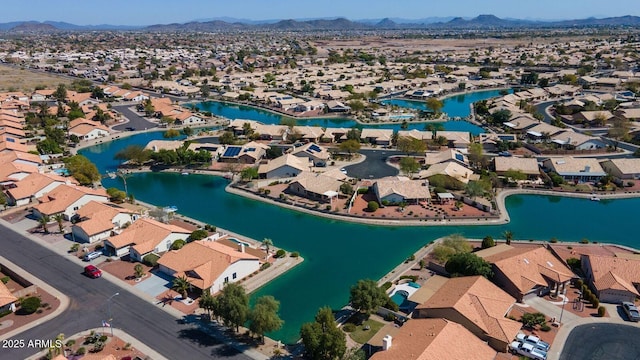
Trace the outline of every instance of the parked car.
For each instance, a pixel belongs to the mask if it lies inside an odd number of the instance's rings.
[[[504,157],[510,157],[513,155],[508,151],[502,151],[498,153],[499,156]]]
[[[516,335],[516,340],[525,343],[529,343],[533,345],[533,346],[546,352],[549,350],[550,346],[548,343],[541,340],[537,337],[532,335],[526,335],[522,333],[520,333]]]
[[[341,168],[340,171],[342,173],[346,175],[347,174],[347,170],[345,168]]]
[[[636,306],[633,303],[629,302],[622,302],[622,307],[627,316],[630,321],[637,322],[640,320],[640,312]]]
[[[98,278],[102,276],[102,273],[100,269],[93,265],[89,265],[84,268],[84,273],[88,276],[92,278]]]
[[[547,353],[540,349],[536,348],[530,343],[525,343],[518,341],[513,341],[509,346],[510,350],[512,353],[521,355],[531,359],[538,360],[546,360],[547,356]]]
[[[102,252],[98,251],[94,251],[89,253],[88,253],[84,256],[83,260],[86,261],[90,261],[95,259],[101,256],[102,254]]]

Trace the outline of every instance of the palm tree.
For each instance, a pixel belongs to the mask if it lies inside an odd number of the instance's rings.
[[[172,290],[178,291],[183,299],[186,299],[187,295],[187,291],[190,287],[191,285],[188,280],[185,276],[181,276],[174,279],[172,285]]]
[[[142,278],[145,274],[144,267],[140,264],[138,264],[134,266],[134,270],[135,276],[137,279]]]
[[[61,214],[56,214],[55,216],[54,214],[54,219],[57,223],[59,228],[59,232],[62,233],[63,233],[64,225],[63,227],[64,216]]]
[[[505,238],[507,246],[508,244],[509,246],[513,237],[513,233],[511,231],[507,230],[505,232],[504,230],[503,237]]]
[[[264,238],[262,242],[262,245],[264,245],[266,249],[266,250],[267,258],[269,253],[270,247],[271,246],[273,246],[273,241],[269,238]]]
[[[44,213],[41,218],[38,221],[42,228],[44,233],[48,235],[49,231],[47,227],[47,225],[50,221],[50,217],[48,215],[44,215]]]

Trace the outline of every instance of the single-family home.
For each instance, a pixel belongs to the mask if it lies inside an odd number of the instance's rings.
[[[595,122],[599,122],[598,126],[604,126],[606,122],[612,121],[615,117],[610,111],[604,110],[598,110],[596,111],[584,111],[577,113],[573,115],[573,121],[576,123],[588,123],[590,124]]]
[[[338,112],[345,113],[351,111],[351,108],[343,103],[339,101],[331,100],[326,105],[329,112]]]
[[[92,140],[97,138],[104,137],[108,136],[110,133],[109,129],[105,126],[98,122],[93,121],[85,119],[76,119],[69,124],[69,135],[73,135],[77,136],[81,140]]]
[[[481,340],[460,324],[444,319],[412,319],[396,330],[390,327],[381,329],[382,350],[374,353],[369,360],[407,360],[422,359],[455,360],[473,358],[473,359],[492,360],[496,359],[497,353],[486,342]],[[369,341],[376,343],[377,336]]]
[[[621,180],[627,180],[632,179],[636,180],[640,179],[640,159],[634,158],[618,158],[614,159],[611,159],[599,162],[606,172],[617,178]]]
[[[127,225],[129,225],[138,219],[139,215],[134,211],[120,207],[115,204],[91,201],[78,210],[75,219],[77,220],[72,227],[72,234],[75,241],[90,243],[94,243],[109,238],[114,231],[122,228]]]
[[[299,139],[309,142],[318,143],[323,136],[325,131],[321,127],[315,126],[294,126],[292,129],[292,133],[296,134],[301,137]]]
[[[517,171],[522,173],[527,176],[528,179],[535,180],[539,178],[540,172],[539,166],[536,158],[510,157],[494,157],[494,168],[498,176],[505,176],[508,171]]]
[[[219,162],[225,162],[245,164],[254,164],[264,157],[269,146],[264,144],[254,142],[250,142],[242,146],[227,146],[223,153],[219,158]]]
[[[203,240],[189,243],[180,249],[169,251],[162,256],[158,261],[160,271],[174,277],[185,277],[191,285],[201,291],[210,290],[211,294],[217,294],[228,283],[234,283],[259,270],[261,259],[244,251],[244,244],[239,245],[238,248],[233,248],[215,241]]]
[[[14,187],[7,189],[8,201],[10,205],[21,206],[29,204],[33,200],[41,197],[50,192],[60,185],[79,185],[73,178],[65,178],[52,173],[47,173],[45,174],[34,172],[25,177],[16,183]]]
[[[625,301],[634,303],[636,298],[640,297],[640,259],[637,255],[619,254],[615,256],[581,255],[581,266],[586,276],[587,281],[591,284],[601,302],[612,303],[619,303]]]
[[[159,253],[166,252],[176,240],[181,239],[186,240],[192,232],[175,225],[167,224],[148,218],[143,218],[136,221],[117,235],[111,237],[104,242],[107,253],[120,257],[128,254],[131,260],[142,261],[143,257],[150,253]]]
[[[287,188],[287,192],[314,200],[329,202],[335,197],[339,195],[339,189],[343,182],[334,177],[325,175],[322,173],[314,173],[307,171],[303,171],[294,179],[289,184]]]
[[[469,167],[459,162],[450,161],[431,165],[427,170],[422,170],[417,173],[416,177],[420,179],[427,179],[432,176],[440,174],[448,176],[465,184],[471,181],[479,179],[479,175],[474,173]]]
[[[487,133],[483,133],[479,135],[479,141],[482,145],[485,152],[497,152],[501,150],[500,145],[504,143],[516,143],[518,140],[516,134],[503,134]]]
[[[429,201],[431,197],[428,180],[411,180],[405,177],[387,177],[375,181],[373,185],[373,189],[377,199],[380,204],[396,204],[404,202],[405,203],[417,203],[421,201]]]
[[[307,143],[307,144],[294,148],[291,154],[298,157],[303,158],[307,158],[316,166],[322,167],[327,165],[330,155],[326,148],[320,145],[313,143]]]
[[[308,170],[313,166],[313,162],[310,160],[290,154],[286,154],[284,155],[272,160],[265,164],[261,164],[258,169],[259,178],[265,179],[294,177],[306,170]]]
[[[577,150],[594,150],[606,148],[606,144],[599,138],[572,131],[563,131],[552,136],[551,138],[552,142],[557,144],[563,147],[570,147]]]
[[[367,128],[363,128],[360,135],[362,141],[374,144],[383,146],[387,146],[391,144],[391,140],[393,136],[393,130],[391,129]]]
[[[516,301],[513,297],[482,276],[469,276],[448,279],[446,283],[442,286],[425,302],[417,306],[414,311],[414,318],[441,318],[459,323],[481,340],[487,342],[495,351],[506,352],[508,346],[521,329],[522,323],[506,317]]]
[[[8,311],[14,312],[16,309],[16,305],[15,305],[18,300],[18,298],[12,294],[12,293],[3,282],[0,282],[0,314],[4,313]]]
[[[550,158],[543,161],[543,166],[547,169],[556,173],[562,177],[566,181],[578,183],[589,182],[597,182],[603,177],[607,175],[596,158],[585,158],[563,157],[561,158]]]
[[[514,247],[503,243],[494,247],[482,250],[474,253],[491,264],[494,274],[493,281],[505,291],[521,302],[526,297],[543,295],[550,293],[556,296],[565,292],[568,288],[568,284],[575,276],[567,266],[543,246],[526,246]]]
[[[37,200],[41,203],[34,206],[34,215],[38,217],[48,216],[51,217],[57,214],[61,214],[68,220],[75,216],[78,210],[83,206],[92,200],[100,202],[107,202],[109,197],[104,189],[93,189],[81,186],[74,186],[63,184],[56,187]]]
[[[435,139],[440,138],[438,137],[443,137],[447,139],[448,146],[454,148],[462,148],[466,149],[471,143],[471,138],[469,132],[454,131],[437,131],[435,134]]]
[[[425,155],[425,165],[432,165],[450,162],[455,162],[459,163],[464,166],[468,166],[469,162],[467,156],[461,152],[456,149],[447,149],[442,151],[436,152],[427,152]]]

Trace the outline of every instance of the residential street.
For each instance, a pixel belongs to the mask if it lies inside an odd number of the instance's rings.
[[[122,105],[120,106],[114,106],[113,109],[121,113],[121,114],[130,121],[119,125],[113,126],[113,130],[124,131],[128,128],[132,128],[135,130],[145,130],[159,126],[155,123],[152,123],[140,116],[128,108],[136,105]]]
[[[51,339],[60,333],[70,335],[100,326],[102,321],[108,318],[107,298],[118,292],[120,296],[115,296],[111,302],[112,322],[114,327],[122,329],[167,358],[176,359],[188,357],[190,359],[251,359],[246,356],[208,336],[195,324],[186,324],[148,302],[102,278],[98,279],[90,279],[82,274],[82,267],[25,237],[10,230],[3,221],[0,225],[0,238],[3,244],[2,255],[13,262],[60,291],[70,298],[70,306],[61,315],[45,323],[17,335],[14,339]],[[39,349],[3,349],[0,358],[7,359],[25,358],[39,351]]]

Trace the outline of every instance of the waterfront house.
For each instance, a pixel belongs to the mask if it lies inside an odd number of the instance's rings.
[[[287,178],[296,176],[302,172],[313,167],[313,162],[310,160],[290,154],[286,154],[284,155],[272,160],[265,164],[261,164],[258,169],[259,178],[264,179],[283,178]]]
[[[78,210],[76,216],[76,221],[72,227],[72,234],[75,241],[90,243],[94,243],[109,238],[112,234],[115,231],[129,225],[138,219],[139,215],[134,211],[120,207],[114,204],[91,201]]]
[[[640,179],[640,159],[634,158],[618,158],[616,159],[611,159],[600,162],[601,165],[605,171],[618,179],[623,180],[636,180]]]
[[[376,180],[373,185],[373,190],[376,196],[378,203],[383,204],[416,203],[423,201],[429,201],[431,197],[428,180],[410,180],[409,178],[397,176],[399,177],[389,177]]]
[[[565,181],[577,183],[592,182],[596,182],[606,175],[597,158],[585,158],[563,157],[561,158],[550,158],[543,161],[543,164],[545,168],[556,173],[562,177]]]
[[[543,246],[522,246],[514,247],[503,243],[494,247],[482,250],[474,253],[491,264],[494,274],[493,281],[504,290],[520,302],[526,297],[544,295],[550,292],[554,297],[565,292],[571,279],[575,276],[568,267]]]
[[[181,239],[186,240],[192,232],[185,229],[174,225],[162,223],[158,221],[148,218],[144,218],[136,221],[119,234],[105,240],[104,244],[108,254],[120,257],[128,254],[132,260],[142,261],[143,257],[150,253],[159,253],[166,252],[176,240]]]
[[[339,195],[339,189],[343,182],[334,177],[325,175],[322,173],[315,173],[307,171],[303,171],[294,179],[289,184],[287,188],[287,192],[307,198],[326,202],[330,201],[335,197]]]
[[[308,143],[304,145],[294,148],[291,154],[298,157],[302,158],[306,158],[314,164],[312,165],[321,167],[326,166],[329,159],[330,155],[326,148],[317,144],[313,143]]]
[[[81,118],[72,121],[69,125],[69,135],[73,135],[77,136],[81,140],[91,140],[99,138],[108,136],[110,133],[109,129],[105,126],[97,122]]]
[[[12,294],[12,293],[7,287],[4,282],[0,282],[0,314],[3,314],[7,312],[14,312],[16,309],[15,303],[18,302],[18,298]]]
[[[46,216],[52,217],[57,214],[62,214],[67,221],[76,215],[77,211],[83,206],[93,200],[100,202],[107,202],[109,197],[104,189],[93,189],[81,186],[75,186],[63,184],[56,187],[37,200],[41,203],[34,206],[34,215],[39,218]]]
[[[471,143],[471,137],[469,132],[453,131],[437,131],[435,134],[435,139],[440,138],[438,137],[443,137],[447,139],[448,146],[452,148],[459,148],[466,149]]]
[[[237,249],[215,241],[203,240],[189,243],[179,250],[168,251],[158,261],[160,271],[176,278],[185,277],[191,285],[201,291],[210,290],[211,294],[215,294],[222,290],[225,284],[237,282],[260,269],[260,258],[245,252],[245,244],[240,244]]]
[[[481,340],[463,326],[455,322],[444,319],[410,319],[401,328],[385,327],[368,342],[375,346],[380,341],[379,337],[383,336],[381,350],[373,354],[370,360],[405,360],[424,359],[455,360],[471,358],[481,360],[494,360],[498,354],[487,343]]]
[[[440,174],[448,176],[467,185],[468,181],[479,179],[479,175],[474,173],[468,166],[458,162],[449,161],[432,165],[426,170],[422,170],[417,173],[416,177],[420,179],[427,179],[432,176]]]
[[[536,158],[508,157],[494,157],[494,168],[498,176],[504,176],[508,171],[513,170],[518,171],[526,175],[528,179],[535,180],[539,178],[540,172],[538,163]]]
[[[467,156],[456,149],[448,149],[438,152],[427,152],[425,158],[425,165],[432,165],[450,162],[455,162],[467,167],[469,164]]]
[[[625,301],[634,303],[636,298],[640,297],[640,256],[633,254],[627,254],[621,253],[614,256],[581,255],[581,266],[586,276],[588,282],[596,292],[598,297],[601,302],[612,303],[619,303]]]
[[[345,140],[347,140],[347,133],[351,130],[347,128],[327,128],[322,138],[322,142],[341,142]]]
[[[429,131],[422,131],[415,129],[411,130],[402,130],[398,131],[398,138],[407,138],[419,140],[424,141],[431,140],[433,137],[433,133]]]
[[[351,108],[343,103],[339,101],[331,100],[333,101],[329,101],[326,105],[329,112],[336,112],[345,113],[351,111]]]
[[[377,145],[386,146],[390,145],[393,134],[393,130],[391,129],[367,128],[363,128],[360,135],[361,141]]]
[[[527,114],[523,115],[518,114],[510,119],[508,122],[502,124],[513,131],[513,132],[521,134],[526,132],[526,130],[532,127],[541,123],[540,121]]]
[[[9,205],[21,206],[29,204],[33,200],[41,197],[50,192],[60,185],[67,184],[67,185],[78,184],[73,178],[66,178],[50,173],[45,174],[34,172],[25,177],[16,183],[14,187],[7,189],[8,201]]]
[[[501,352],[506,352],[509,344],[518,333],[523,325],[519,322],[506,318],[512,307],[516,302],[514,298],[482,276],[469,276],[448,279],[427,301],[417,306],[414,311],[414,318],[441,318],[459,323],[481,340],[487,342],[494,349]]]
[[[241,146],[227,146],[222,154],[219,158],[220,162],[247,164],[254,164],[264,157],[269,146],[267,145],[255,142],[250,142]]]
[[[516,143],[518,139],[515,134],[503,134],[487,133],[483,133],[479,135],[479,140],[482,145],[485,152],[496,152],[500,151],[499,145],[502,143]]]
[[[301,140],[308,142],[318,143],[323,136],[325,131],[321,127],[313,126],[295,126],[292,128],[292,132],[299,135]]]
[[[578,150],[594,150],[601,149],[606,147],[606,145],[600,138],[583,134],[573,131],[563,131],[556,134],[551,137],[552,142],[557,144],[565,148],[569,147],[570,148]]]

